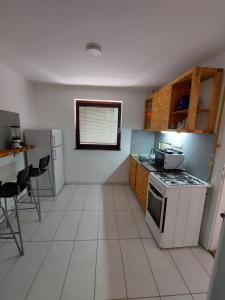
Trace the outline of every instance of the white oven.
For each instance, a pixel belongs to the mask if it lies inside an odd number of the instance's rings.
[[[165,219],[166,213],[167,198],[158,190],[156,186],[155,186],[149,182],[148,197],[148,201],[147,212],[149,213],[150,217],[155,224],[158,228],[158,230],[162,233],[164,230]]]
[[[165,173],[163,174],[151,172],[149,176],[148,195],[148,201],[146,213],[146,222],[150,229],[159,247],[164,248],[169,248],[193,246],[197,246],[198,244],[201,222],[205,199],[206,191],[209,185],[193,177],[186,173],[177,173],[174,179],[174,175]]]

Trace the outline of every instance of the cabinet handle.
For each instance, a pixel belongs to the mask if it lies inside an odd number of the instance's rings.
[[[53,159],[56,160],[56,150],[54,150],[53,153]]]

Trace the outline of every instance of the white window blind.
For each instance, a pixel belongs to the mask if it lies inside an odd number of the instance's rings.
[[[118,118],[119,110],[117,107],[79,107],[79,115],[80,137],[80,144],[107,145],[117,145]]]

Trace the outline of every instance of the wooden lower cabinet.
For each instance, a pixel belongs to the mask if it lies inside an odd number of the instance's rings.
[[[148,171],[140,164],[138,164],[137,167],[136,176],[135,193],[138,200],[142,208],[146,211],[147,207],[148,186],[148,183],[149,171]]]
[[[132,190],[134,191],[138,201],[145,212],[147,208],[148,184],[148,181],[149,173],[141,164],[137,162],[134,158],[130,157],[130,164],[129,179],[129,183]]]
[[[129,183],[132,190],[135,191],[136,177],[136,172],[138,163],[137,162],[134,158],[130,157],[130,164],[129,179]]]

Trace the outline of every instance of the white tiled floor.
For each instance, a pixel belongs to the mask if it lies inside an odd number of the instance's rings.
[[[25,242],[25,256],[20,258],[13,242],[0,243],[0,299],[9,300],[15,299],[20,300],[102,300],[107,299],[160,300],[206,300],[206,295],[213,263],[213,258],[205,251],[199,247],[167,250],[162,250],[158,248],[144,220],[144,214],[129,187],[124,185],[67,185],[56,198],[55,202],[50,198],[41,198],[42,221],[39,225],[35,211],[21,212],[22,229]],[[0,230],[5,230],[2,224]]]

